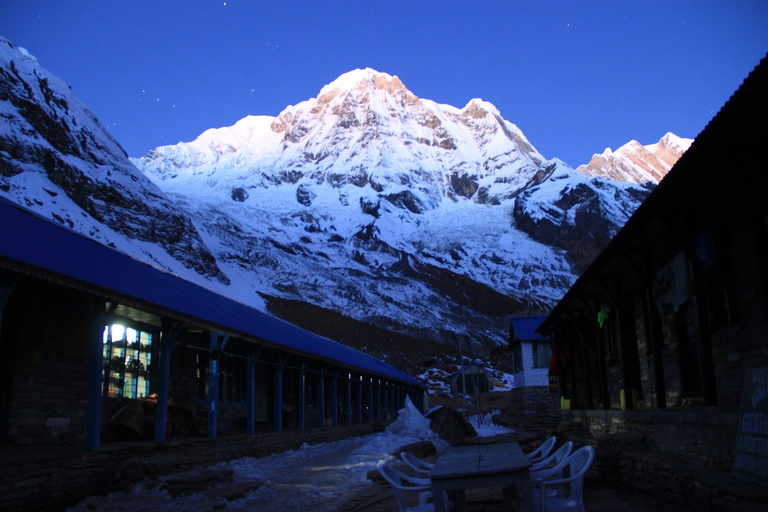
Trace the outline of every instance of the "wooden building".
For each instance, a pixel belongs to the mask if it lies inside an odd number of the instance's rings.
[[[684,510],[738,510],[767,503],[768,489],[733,478],[728,472],[765,484],[768,480],[768,426],[763,434],[763,453],[744,454],[739,410],[747,376],[768,366],[768,163],[765,152],[768,142],[768,61],[764,58],[620,231],[571,288],[538,329],[551,338],[568,363],[559,383],[561,395],[570,400],[572,411],[562,411],[564,428],[598,437],[619,433],[639,436],[644,444],[639,452],[625,451],[614,470],[624,484],[658,503],[661,508]],[[754,471],[740,471],[747,460]],[[702,476],[701,468],[707,468],[709,477]]]
[[[410,376],[373,357],[314,334],[113,250],[0,198],[0,430],[3,446],[75,445],[98,451],[102,442],[130,439],[153,439],[161,444],[169,436],[195,435],[214,439],[221,434],[302,429],[392,420],[408,395],[416,406],[425,408],[425,388]]]

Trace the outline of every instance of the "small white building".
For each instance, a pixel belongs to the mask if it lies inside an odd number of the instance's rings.
[[[551,390],[549,376],[552,351],[550,342],[535,331],[546,317],[542,316],[525,317],[510,318],[510,328],[509,349],[510,359],[509,364],[513,373],[515,386],[511,391],[511,401],[513,409],[521,413],[539,416],[555,414],[559,412],[559,405],[556,391]]]
[[[535,331],[547,316],[534,316],[530,317],[510,318],[510,343],[511,364],[514,376],[515,387],[532,386],[549,386],[548,374],[550,365],[551,351],[550,343]]]

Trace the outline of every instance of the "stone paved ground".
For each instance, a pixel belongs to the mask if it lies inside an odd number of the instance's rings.
[[[636,497],[612,488],[604,487],[593,484],[585,488],[585,509],[589,512],[654,512],[655,508],[639,501]],[[354,494],[346,497],[346,503],[340,504],[340,512],[397,512],[398,507],[394,494],[387,484],[379,482],[360,486]],[[510,512],[504,507],[501,487],[468,490],[466,494],[468,512]],[[519,430],[515,432],[487,438],[479,438],[475,442],[491,444],[514,441],[523,444],[533,438],[541,437],[542,431],[535,425],[526,425],[524,421],[518,420],[518,427],[529,427],[528,430]]]
[[[585,509],[590,512],[611,512],[615,511],[628,512],[654,512],[654,508],[639,502],[633,497],[613,489],[590,489],[585,492]],[[383,485],[377,484],[373,487],[362,489],[358,494],[349,497],[349,501],[340,510],[347,512],[398,512],[397,502],[391,490]],[[491,488],[480,490],[467,491],[467,511],[472,512],[508,512],[503,505],[501,488]]]

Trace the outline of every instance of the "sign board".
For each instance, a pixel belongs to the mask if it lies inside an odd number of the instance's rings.
[[[764,485],[768,485],[768,367],[747,370],[741,404],[737,436],[737,441],[732,473],[737,476]]]

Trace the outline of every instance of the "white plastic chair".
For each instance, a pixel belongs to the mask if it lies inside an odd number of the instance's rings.
[[[378,471],[390,484],[393,488],[400,512],[435,512],[434,503],[426,503],[426,499],[431,496],[431,486],[428,479],[423,479],[410,477],[395,469],[387,466],[379,466]],[[409,507],[406,499],[405,492],[419,492],[419,505],[413,507]],[[426,495],[425,492],[429,492],[429,496]]]
[[[547,469],[553,466],[559,466],[563,460],[569,456],[573,448],[573,441],[568,441],[542,461],[532,464],[529,469],[531,480],[539,479],[538,472],[542,470]],[[562,471],[558,474],[558,478],[562,478]]]
[[[577,450],[570,455],[559,465],[539,472],[542,479],[537,481],[540,489],[534,491],[534,501],[538,512],[557,512],[573,510],[580,512],[585,512],[583,501],[583,482],[584,476],[594,459],[594,448],[586,446]],[[557,477],[558,473],[564,472],[567,468],[569,476],[565,478],[559,478],[549,479],[549,477]],[[569,494],[565,496],[565,488],[569,487]]]
[[[552,436],[545,441],[534,451],[527,455],[528,458],[531,463],[537,463],[543,461],[547,457],[554,446],[557,440],[555,436]]]
[[[434,467],[434,464],[425,461],[420,459],[413,455],[407,452],[402,452],[400,455],[403,461],[414,471],[414,476],[422,478],[427,478],[430,470]]]

